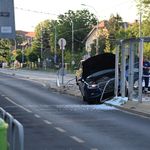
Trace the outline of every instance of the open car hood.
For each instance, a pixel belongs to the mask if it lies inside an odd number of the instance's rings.
[[[100,54],[92,57],[83,62],[83,70],[82,77],[85,81],[87,77],[92,74],[96,72],[108,69],[115,69],[115,55],[111,53],[102,53],[104,54]]]

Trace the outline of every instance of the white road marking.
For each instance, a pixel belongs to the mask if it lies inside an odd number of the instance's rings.
[[[5,95],[2,94],[3,98]]]
[[[94,149],[90,149],[93,150],[99,150],[95,148],[92,148]]]
[[[33,112],[29,110],[16,103],[7,97],[5,97],[6,99],[15,105],[21,108],[30,113],[31,113]]]
[[[46,120],[42,120],[47,124],[52,124],[52,123]]]
[[[56,127],[54,128],[61,132],[66,132],[66,131],[58,127]]]
[[[80,143],[84,143],[85,142],[80,139],[74,136],[70,136],[71,138]]]
[[[42,118],[40,116],[35,114],[34,116],[38,118]]]

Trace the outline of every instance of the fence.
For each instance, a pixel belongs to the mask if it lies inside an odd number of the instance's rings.
[[[15,140],[16,128],[18,128],[19,140],[18,145],[19,143],[19,150],[24,150],[24,130],[22,125],[15,119],[14,118],[14,117],[10,115],[10,114],[0,107],[0,116],[3,120],[9,124],[9,128],[10,142],[10,150],[15,150]]]

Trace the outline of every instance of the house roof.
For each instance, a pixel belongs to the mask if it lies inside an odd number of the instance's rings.
[[[32,38],[30,37],[34,38],[34,32],[30,31],[29,33],[28,31],[16,30],[16,32],[20,35],[22,35],[28,38]]]
[[[98,28],[102,28],[100,29],[107,28],[108,27],[108,23],[107,25],[108,21],[102,21],[102,22],[98,24]],[[85,38],[82,42],[83,43],[85,43],[89,37],[94,31],[96,28],[97,30],[97,25],[93,27],[93,28]],[[133,20],[135,21],[133,23],[127,22],[122,22],[123,24],[126,23],[126,27],[132,26],[134,23],[138,23],[137,20]]]
[[[102,21],[102,22],[98,24],[98,28],[102,28],[100,29],[105,28],[107,27],[107,22],[109,21]],[[85,38],[82,42],[83,43],[87,40],[89,36],[93,33],[96,28],[97,30],[97,25],[93,27],[93,28]]]

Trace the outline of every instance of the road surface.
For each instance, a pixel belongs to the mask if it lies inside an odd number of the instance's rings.
[[[149,128],[150,123],[150,119],[124,112],[112,107],[104,105],[89,105],[85,102],[82,101],[82,99],[61,94],[55,92],[42,85],[41,83],[23,78],[15,78],[11,76],[0,73],[0,106],[8,112],[15,118],[24,126],[25,140],[24,146],[25,150],[111,150],[150,150],[150,132]]]

